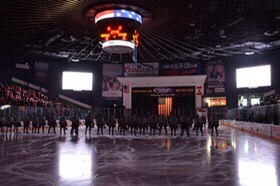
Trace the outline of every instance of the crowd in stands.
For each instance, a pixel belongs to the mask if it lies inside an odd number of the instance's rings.
[[[48,95],[39,90],[37,90],[27,87],[16,84],[0,83],[0,106],[7,105],[13,106],[13,109],[9,113],[22,116],[23,115],[29,114],[48,115],[54,112],[56,117],[63,115],[70,117],[73,113],[77,113],[79,117],[83,117],[88,111],[88,109],[84,109],[77,106],[69,102],[63,102],[57,98],[55,99],[50,99]]]
[[[231,116],[228,116],[232,119],[235,119],[240,121],[251,122],[279,125],[279,109],[276,108],[280,106],[278,105],[274,105],[276,106],[257,106],[245,108],[243,108],[234,112],[230,113]]]
[[[270,105],[280,103],[280,94],[274,94],[270,96],[266,98],[265,97],[265,101],[263,105]]]
[[[41,107],[55,107],[53,108],[59,107],[63,107],[65,106],[59,99],[51,100],[48,96],[47,94],[43,93],[40,91],[28,88],[23,87],[19,85],[12,85],[5,83],[0,85],[0,105],[24,106]]]

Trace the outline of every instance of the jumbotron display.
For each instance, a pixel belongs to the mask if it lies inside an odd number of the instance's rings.
[[[140,14],[132,11],[122,9],[117,9],[115,10],[106,10],[98,13],[95,17],[95,23],[97,24],[99,37],[100,41],[101,41],[103,50],[110,53],[131,53],[134,49],[138,47],[139,42],[139,38],[138,29],[142,22],[142,18]]]
[[[236,69],[236,80],[237,88],[255,88],[260,87],[271,86],[271,65],[264,65],[260,66],[257,66],[241,68]]]

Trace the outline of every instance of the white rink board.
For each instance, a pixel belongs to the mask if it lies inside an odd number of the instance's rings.
[[[280,126],[277,126],[268,124],[254,123],[238,121],[228,120],[223,120],[220,122],[223,126],[224,125],[242,130],[249,132],[260,134],[260,135],[280,140]]]

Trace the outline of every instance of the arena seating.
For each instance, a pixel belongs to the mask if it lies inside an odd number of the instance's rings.
[[[60,107],[65,106],[57,99],[53,100],[49,99],[48,95],[45,94],[39,91],[28,88],[26,88],[22,86],[14,84],[11,84],[3,83],[0,89],[0,94],[1,96],[0,101],[0,105],[24,106],[28,106],[47,107]]]

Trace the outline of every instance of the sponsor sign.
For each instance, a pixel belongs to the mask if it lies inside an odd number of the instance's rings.
[[[160,97],[166,97],[183,96],[194,96],[194,88],[192,87],[156,87],[152,88],[148,87],[150,88],[132,88],[132,92],[133,96],[137,96]]]
[[[251,126],[251,130],[252,132],[256,132],[270,137],[271,135],[271,125],[267,124],[262,124],[252,123]]]
[[[241,130],[242,126],[242,122],[234,122],[233,125],[233,127],[240,128]]]
[[[128,64],[124,64],[124,76],[126,77],[130,77],[147,76],[158,76],[159,74],[159,63],[142,63],[144,64],[136,63],[126,63]]]
[[[221,62],[212,62],[206,65],[205,72],[207,75],[205,86],[206,95],[207,94],[220,93],[224,93],[225,91],[225,73],[224,64]]]
[[[224,125],[229,126],[231,126],[239,129],[243,129],[249,132],[253,132],[256,133],[261,134],[268,137],[272,137],[280,140],[280,126],[271,125],[267,124],[254,123],[242,122],[227,120],[223,120]]]
[[[242,129],[247,131],[250,132],[251,128],[251,123],[243,122],[242,125]]]
[[[232,126],[231,127],[234,125],[234,121],[228,120],[222,120],[224,121],[224,125],[228,126]]]
[[[167,76],[171,76],[188,75],[195,75],[199,74],[199,63],[197,62],[163,62],[161,65],[160,71],[160,75]]]
[[[35,62],[33,66],[33,80],[39,82],[46,82],[48,79],[49,64],[47,63],[39,62]]]
[[[196,94],[198,95],[202,95],[203,93],[203,91],[202,86],[196,86],[196,90],[197,90]]]
[[[123,76],[122,75],[122,65],[116,64],[103,64],[103,78],[102,91],[102,95],[103,97],[112,98],[117,98],[122,97],[122,86],[120,82],[118,81],[117,77]]]
[[[278,126],[273,126],[271,127],[272,133],[272,137],[273,137],[280,140],[280,127]]]

